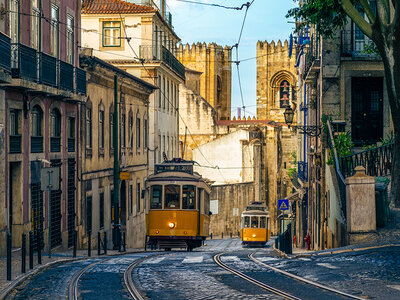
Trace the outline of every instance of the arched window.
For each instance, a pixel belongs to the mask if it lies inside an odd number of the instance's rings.
[[[280,94],[280,108],[285,108],[289,106],[290,105],[289,100],[290,102],[290,85],[288,81],[287,80],[283,80],[280,84],[280,91],[279,96]]]
[[[50,151],[53,152],[60,152],[61,146],[61,115],[60,111],[56,108],[55,108],[51,111],[50,116],[50,140],[51,138],[50,145]]]
[[[34,153],[39,153],[43,152],[43,137],[42,128],[43,112],[39,105],[35,105],[32,110],[31,113],[31,152]]]

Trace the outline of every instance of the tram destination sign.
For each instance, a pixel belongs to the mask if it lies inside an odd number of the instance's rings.
[[[183,164],[185,163],[176,164],[170,163],[172,164],[166,163],[162,164],[157,164],[156,167],[156,173],[169,172],[183,172],[191,174],[193,174],[193,164]]]

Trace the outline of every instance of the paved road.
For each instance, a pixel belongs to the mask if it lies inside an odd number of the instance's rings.
[[[308,292],[302,283],[296,283],[250,260],[247,256],[250,252],[256,251],[255,257],[267,264],[306,278],[325,284],[351,294],[372,299],[400,299],[400,247],[389,247],[380,249],[294,259],[281,259],[268,247],[260,249],[242,249],[239,239],[209,240],[206,245],[191,252],[182,251],[162,252],[160,256],[149,258],[132,270],[132,277],[138,289],[150,299],[283,299],[274,295],[217,266],[213,259],[214,255],[223,252],[222,261],[235,269],[239,269],[246,274],[259,280],[289,291],[302,299],[332,299],[332,295],[320,291]],[[123,275],[128,266],[137,259],[156,254],[153,252],[129,254],[111,258],[90,268],[81,278],[78,285],[81,299],[130,299],[124,284]],[[8,299],[66,299],[69,282],[75,273],[93,263],[101,261],[104,257],[75,262],[71,262],[55,266],[32,277],[14,290]],[[337,295],[337,299],[343,298]]]

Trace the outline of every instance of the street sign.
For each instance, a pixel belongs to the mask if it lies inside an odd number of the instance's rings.
[[[47,168],[42,168],[41,171],[41,190],[44,191],[50,190],[56,191],[54,190],[59,190],[59,183],[60,179],[59,178],[60,172],[60,168],[58,167],[49,167]]]
[[[120,172],[120,180],[130,180],[130,172]]]
[[[278,202],[278,210],[284,211],[285,210],[289,210],[289,200],[287,199],[279,199]]]

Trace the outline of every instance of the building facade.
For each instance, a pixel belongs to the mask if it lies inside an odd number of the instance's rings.
[[[94,55],[110,63],[131,74],[159,87],[158,91],[151,95],[149,109],[149,144],[147,148],[149,152],[149,164],[150,172],[154,172],[154,164],[163,161],[163,152],[169,159],[178,156],[179,151],[178,146],[179,142],[178,129],[179,116],[178,112],[179,106],[179,86],[185,79],[185,68],[176,58],[176,45],[180,40],[174,31],[172,25],[172,15],[166,11],[166,4],[164,0],[156,4],[152,1],[142,1],[143,5],[138,5],[127,1],[113,0],[88,0],[83,3],[82,16],[82,35],[85,41],[84,46],[93,49]]]
[[[72,0],[63,1],[55,0],[12,0],[1,1],[0,5],[9,11],[0,21],[2,79],[0,129],[2,138],[0,144],[1,168],[5,178],[0,187],[0,228],[1,238],[4,242],[6,231],[13,234],[13,247],[21,247],[21,234],[31,231],[43,241],[45,249],[61,246],[65,248],[72,246],[74,230],[78,224],[77,213],[79,204],[77,194],[77,167],[79,163],[77,134],[79,123],[79,104],[85,99],[86,89],[86,74],[79,66],[78,48],[81,40],[79,31],[81,2]],[[49,193],[48,186],[41,178],[41,173],[51,176],[53,189]],[[52,173],[47,172],[47,167],[53,167]],[[0,247],[1,252],[5,251],[3,242]]]
[[[127,247],[134,248],[144,247],[145,235],[145,202],[142,196],[145,180],[148,175],[148,158],[147,149],[149,141],[149,97],[156,87],[93,56],[82,55],[80,61],[88,76],[87,90],[88,98],[82,109],[81,127],[80,128],[82,145],[81,149],[82,167],[80,171],[82,198],[82,213],[83,225],[79,233],[81,246],[85,247],[91,234],[93,239],[97,239],[97,232],[107,233],[108,245],[112,245],[112,227],[115,222],[113,213],[114,173],[114,152],[118,151],[120,172],[126,175],[120,182],[119,191],[119,219],[116,223],[121,225],[121,231],[126,233],[126,241]],[[118,123],[115,118],[114,99],[115,92],[113,80],[117,75]],[[118,126],[118,148],[114,150],[114,142],[115,126]]]

